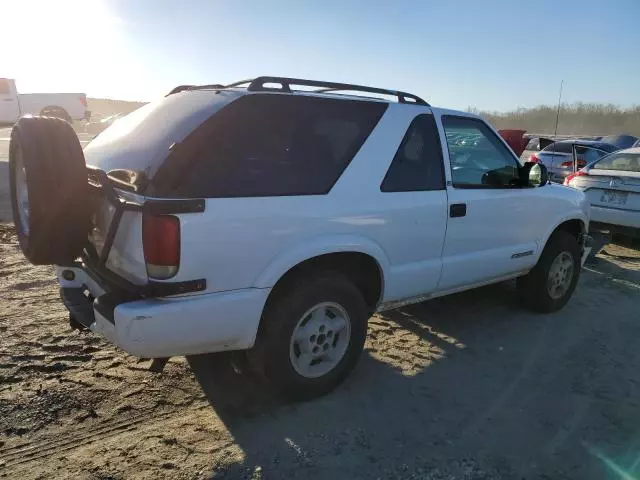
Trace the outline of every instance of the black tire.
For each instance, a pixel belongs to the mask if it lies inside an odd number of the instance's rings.
[[[72,124],[73,120],[65,109],[61,107],[54,106],[50,107],[46,107],[41,111],[40,116],[51,117],[60,119]]]
[[[536,266],[526,275],[517,279],[518,294],[524,307],[532,311],[542,313],[549,313],[559,310],[564,307],[569,300],[578,282],[581,270],[581,249],[576,237],[566,231],[557,231],[549,239]],[[563,251],[571,255],[573,266],[572,276],[569,286],[561,297],[553,299],[548,288],[549,272],[554,261]]]
[[[363,349],[367,331],[368,309],[361,292],[343,275],[337,272],[325,271],[314,275],[310,278],[301,278],[270,301],[263,315],[260,331],[254,348],[249,353],[250,362],[282,396],[294,400],[301,400],[313,398],[329,393],[342,382],[355,366]],[[290,342],[296,326],[306,311],[323,302],[332,302],[339,305],[347,312],[350,323],[351,333],[346,351],[342,358],[332,369],[322,376],[314,378],[305,377],[296,371],[290,359]]]
[[[76,134],[68,123],[57,118],[39,117],[22,117],[12,129],[9,153],[10,190],[13,215],[20,246],[24,254],[30,262],[37,265],[64,264],[74,260],[81,252],[87,240],[90,211],[87,172],[82,149]],[[26,190],[28,194],[27,225],[23,225],[19,209],[16,174],[18,166],[22,166],[26,179]]]

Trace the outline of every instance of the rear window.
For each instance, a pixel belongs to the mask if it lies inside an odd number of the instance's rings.
[[[568,143],[556,142],[549,145],[542,150],[543,152],[550,153],[572,153],[572,144]]]
[[[169,159],[169,166],[157,174],[162,184],[162,177],[171,181],[171,195],[204,197],[208,198],[307,195],[327,194],[371,132],[386,109],[387,103],[332,99],[304,96],[269,94],[245,95],[225,107],[185,140],[186,157]]]
[[[539,138],[531,138],[527,144],[525,150],[534,151],[539,151],[540,149],[540,142]]]
[[[609,170],[633,172],[640,172],[640,154],[624,153],[614,153],[604,158],[590,167],[591,169],[604,170]]]

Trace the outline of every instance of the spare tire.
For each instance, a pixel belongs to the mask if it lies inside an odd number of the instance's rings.
[[[79,256],[87,241],[90,210],[87,172],[83,152],[76,133],[68,123],[61,119],[45,117],[23,117],[14,126],[11,133],[9,156],[10,190],[14,221],[21,249],[30,262],[37,265],[58,264],[67,264]]]

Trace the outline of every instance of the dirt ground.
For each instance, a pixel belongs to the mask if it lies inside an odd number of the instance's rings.
[[[611,246],[584,270],[576,293],[564,311],[544,316],[525,313],[517,306],[512,283],[496,285],[375,316],[369,322],[369,337],[362,360],[343,386],[324,398],[300,404],[284,404],[251,377],[235,374],[224,355],[173,359],[162,375],[148,372],[148,361],[140,361],[119,351],[92,334],[70,331],[51,268],[30,266],[21,255],[9,226],[0,231],[0,478],[159,479],[231,478],[406,479],[616,478],[616,467],[640,476],[640,348],[640,253]]]
[[[523,312],[515,300],[513,283],[505,283],[374,316],[369,323],[369,337],[360,363],[345,383],[329,396],[302,404],[283,403],[250,376],[235,374],[225,355],[172,359],[162,375],[148,372],[149,362],[132,358],[93,335],[70,330],[51,267],[31,267],[20,253],[10,226],[0,224],[0,477],[14,479],[204,479],[209,478],[300,479],[588,479],[640,477],[640,278],[640,252],[610,245],[583,272],[578,289],[565,309],[547,317]],[[0,130],[0,223],[9,221],[6,150],[9,130]]]

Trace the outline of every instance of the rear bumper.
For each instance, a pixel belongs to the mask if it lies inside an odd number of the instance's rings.
[[[81,323],[132,355],[149,358],[217,352],[221,351],[247,349],[253,346],[262,312],[270,289],[247,289],[215,293],[156,298],[134,299],[129,295],[119,295],[113,292],[109,292],[81,267],[56,267],[63,300],[72,315]],[[71,281],[62,278],[62,270],[71,270],[76,277]]]
[[[602,207],[591,205],[590,213],[591,221],[594,222],[608,224],[615,226],[629,227],[631,228],[640,229],[640,211],[636,211]]]

